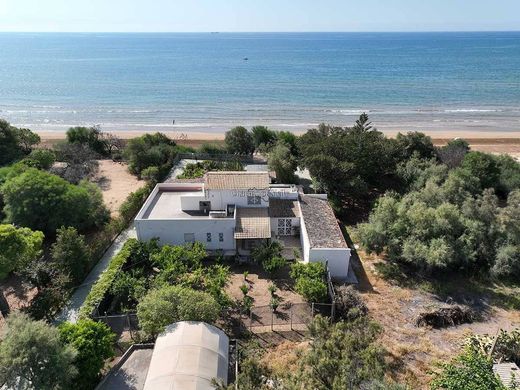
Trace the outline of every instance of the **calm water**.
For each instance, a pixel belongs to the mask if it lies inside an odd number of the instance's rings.
[[[520,32],[506,33],[387,33],[201,34],[0,34],[0,116],[16,124],[43,130],[61,129],[76,124],[99,124],[105,129],[133,130],[146,129],[197,131],[218,131],[237,124],[268,124],[275,128],[301,130],[320,122],[349,125],[361,111],[368,111],[380,129],[416,129],[520,130]]]

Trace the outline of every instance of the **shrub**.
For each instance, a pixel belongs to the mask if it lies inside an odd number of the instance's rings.
[[[269,259],[265,260],[262,264],[263,269],[267,272],[272,275],[287,265],[287,260],[284,258],[280,256],[276,256]]]
[[[74,364],[80,374],[76,379],[74,385],[83,390],[89,390],[95,387],[100,376],[105,360],[114,356],[114,351],[113,344],[115,341],[115,334],[113,334],[108,326],[103,323],[90,320],[81,320],[74,324],[70,323],[61,324],[59,328],[61,340],[76,349],[78,354],[74,360]]]
[[[140,327],[146,334],[154,336],[162,332],[167,325],[180,321],[201,321],[209,323],[214,323],[218,317],[220,312],[220,307],[216,301],[210,294],[188,288],[176,286],[164,286],[162,288],[150,291],[141,301],[137,307],[137,311]]]
[[[281,256],[282,249],[282,245],[277,241],[270,241],[264,242],[260,245],[253,249],[251,255],[253,259],[256,263],[262,264],[266,261],[272,258]]]
[[[295,291],[302,295],[306,301],[311,302],[324,302],[327,298],[327,287],[326,283],[322,280],[317,280],[304,276],[297,279],[295,286]]]
[[[165,135],[161,133],[147,134],[140,137],[134,138],[129,141],[124,150],[123,154],[129,165],[130,172],[140,175],[143,170],[151,166],[159,167],[171,164],[177,152],[176,147],[176,143]]]
[[[309,302],[323,302],[327,299],[328,293],[327,283],[324,281],[325,271],[325,265],[319,262],[315,263],[294,263],[291,267],[290,275],[295,281],[295,290],[305,298]]]
[[[229,153],[234,154],[245,155],[249,155],[253,153],[255,148],[253,138],[251,133],[245,128],[241,126],[238,126],[226,132],[225,137],[225,141],[226,147]]]
[[[150,166],[152,167],[145,168],[141,173],[141,177],[148,182],[153,183],[157,183],[160,179],[160,171],[159,167],[155,166]]]
[[[219,154],[224,154],[226,153],[226,149],[222,146],[218,144],[206,143],[205,143],[200,146],[199,151],[201,153],[203,153],[212,155]]]
[[[119,211],[120,215],[126,223],[131,222],[141,208],[144,203],[151,192],[152,188],[150,185],[146,185],[131,193],[120,206]]]
[[[368,309],[366,305],[362,299],[359,293],[355,290],[353,286],[342,286],[337,289],[336,302],[336,306],[339,317],[345,320],[352,320],[361,316],[367,315]]]
[[[43,170],[49,170],[52,166],[55,161],[55,155],[52,150],[44,149],[35,149],[22,161],[28,166]]]

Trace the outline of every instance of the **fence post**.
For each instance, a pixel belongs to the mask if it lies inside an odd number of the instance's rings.
[[[249,329],[251,332],[252,326],[252,307],[249,311],[249,319],[250,319],[249,323],[250,323]]]
[[[273,310],[272,309],[271,312],[271,331],[273,331],[274,314]]]
[[[311,310],[312,315],[312,319],[314,316],[314,302],[312,302],[311,304],[311,308],[312,312]]]
[[[293,329],[293,309],[291,305],[290,310],[290,328],[292,332]]]

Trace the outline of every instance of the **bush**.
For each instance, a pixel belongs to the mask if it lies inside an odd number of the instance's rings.
[[[224,154],[226,153],[226,149],[222,146],[217,144],[205,143],[200,146],[199,151],[201,153],[202,153],[213,155],[220,154]]]
[[[225,134],[225,141],[226,147],[229,153],[234,154],[245,155],[249,155],[253,153],[255,149],[255,147],[252,134],[245,128],[241,126],[239,126],[232,129]]]
[[[76,349],[78,354],[74,360],[74,364],[80,374],[75,380],[74,387],[78,387],[81,390],[89,390],[95,387],[100,377],[101,371],[103,369],[105,360],[114,356],[114,351],[113,344],[115,341],[115,334],[113,334],[108,326],[103,323],[90,320],[81,320],[74,324],[70,323],[61,324],[59,328],[61,340]]]
[[[286,259],[280,256],[275,256],[264,261],[262,264],[263,269],[267,272],[272,275],[273,274],[287,265],[287,263]]]
[[[120,206],[119,211],[121,217],[127,223],[131,222],[141,208],[144,203],[151,192],[153,188],[149,185],[146,185],[131,193]]]
[[[309,302],[323,302],[327,300],[328,292],[328,288],[326,282],[324,281],[325,273],[325,265],[318,262],[316,263],[294,263],[291,267],[290,275],[295,281],[295,290]]]
[[[327,300],[327,295],[328,295],[326,283],[322,280],[317,280],[304,276],[297,279],[295,286],[295,291],[302,295],[306,301],[311,302],[323,302]]]
[[[201,321],[209,323],[214,323],[218,317],[220,312],[220,307],[216,301],[210,294],[188,288],[176,286],[164,286],[162,288],[150,291],[147,295],[143,297],[137,308],[137,313],[141,329],[148,335],[155,336],[162,332],[167,325],[180,321]]]
[[[49,170],[52,166],[55,161],[56,156],[52,150],[44,149],[35,149],[22,161],[28,166],[43,170]]]
[[[150,166],[152,167],[145,168],[141,173],[141,177],[148,182],[155,184],[156,183],[160,180],[160,171],[159,167],[155,166]]]
[[[355,290],[353,286],[342,286],[337,289],[336,302],[337,313],[341,319],[348,320],[352,320],[361,316],[364,316],[368,314],[368,309],[366,305],[362,299],[359,293]]]
[[[133,252],[135,247],[139,246],[139,242],[135,239],[129,239],[124,245],[120,252],[110,260],[110,263],[107,268],[92,287],[79,312],[79,317],[85,319],[91,316],[94,311],[102,301],[106,293],[111,287],[113,282],[118,275],[121,269],[129,259]]]
[[[252,250],[251,255],[254,261],[259,264],[263,264],[264,262],[269,260],[274,257],[280,257],[282,250],[282,245],[277,241],[270,240],[272,241],[267,241],[256,247]]]

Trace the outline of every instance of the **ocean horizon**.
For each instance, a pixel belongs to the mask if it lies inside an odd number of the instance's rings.
[[[220,132],[236,125],[251,126],[261,124],[280,130],[303,131],[322,122],[343,126],[352,124],[360,112],[367,112],[376,126],[383,131],[441,131],[454,130],[520,132],[520,32],[429,32],[425,33],[0,33],[0,116],[13,124],[37,130],[59,131],[78,125],[84,126],[99,125],[103,130],[134,131],[148,130],[194,132]]]

